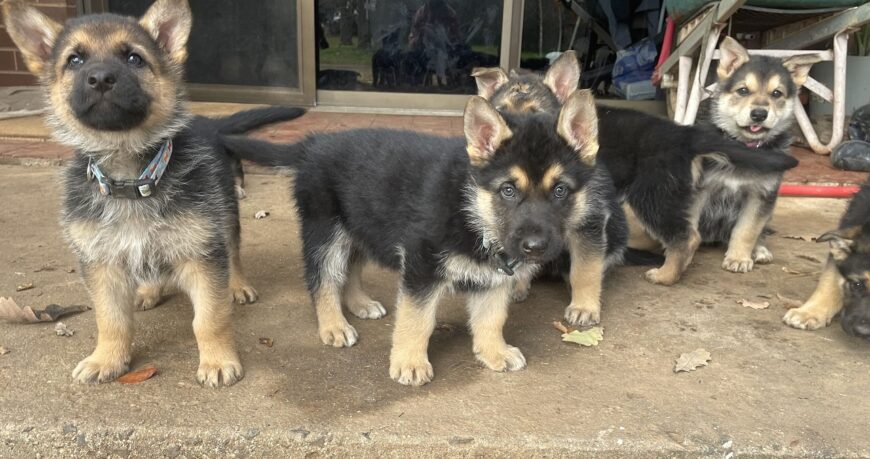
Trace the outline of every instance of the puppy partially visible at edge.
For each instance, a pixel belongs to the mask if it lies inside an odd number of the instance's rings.
[[[830,255],[816,288],[810,297],[801,307],[789,310],[783,319],[786,324],[799,329],[813,330],[828,326],[837,314],[841,313],[841,327],[851,335],[870,339],[870,294],[867,289],[870,284],[870,179],[868,179],[851,201],[836,231],[828,232],[817,238],[817,242],[829,242],[831,246]]]
[[[542,264],[559,256],[567,246],[572,258],[571,281],[576,300],[566,310],[567,317],[598,316],[603,271],[609,259],[619,258],[625,243],[624,220],[607,173],[595,160],[598,150],[596,111],[590,91],[575,91],[558,114],[500,114],[481,97],[471,97],[464,114],[465,139],[430,136],[414,132],[371,129],[312,135],[293,145],[251,144],[251,139],[227,138],[228,149],[242,158],[266,165],[289,167],[296,171],[292,188],[300,219],[307,284],[317,315],[320,337],[325,344],[340,347],[353,345],[359,337],[342,312],[342,305],[360,318],[381,318],[387,311],[362,290],[361,271],[367,259],[400,272],[400,282],[389,375],[401,384],[422,385],[434,377],[427,350],[440,300],[451,289],[467,292],[474,355],[493,371],[518,370],[527,364],[521,351],[505,342],[502,329],[506,322],[513,278],[525,282]]]
[[[108,382],[127,371],[132,357],[133,309],[154,307],[166,287],[176,287],[189,295],[195,311],[193,326],[200,353],[197,381],[208,386],[231,385],[244,377],[232,331],[230,294],[240,303],[256,300],[256,292],[242,275],[239,255],[240,229],[230,161],[219,143],[219,132],[241,132],[267,122],[298,117],[305,111],[297,109],[260,109],[215,120],[193,117],[185,107],[183,73],[191,16],[186,0],[157,0],[140,19],[108,14],[82,16],[60,25],[23,1],[6,1],[2,5],[6,27],[32,72],[37,75],[50,108],[47,119],[57,140],[77,149],[64,174],[63,232],[78,258],[81,273],[95,310],[98,329],[96,350],[76,366],[72,374],[78,382]]]
[[[755,149],[723,137],[713,129],[696,126],[680,126],[670,121],[636,111],[599,106],[599,140],[601,148],[598,158],[608,168],[620,197],[624,201],[631,233],[628,244],[629,249],[652,250],[665,249],[665,262],[661,267],[649,270],[645,278],[654,283],[668,285],[677,282],[690,263],[701,241],[730,241],[723,268],[740,273],[754,261],[746,252],[746,245],[756,243],[752,237],[735,236],[730,239],[710,233],[706,216],[708,207],[718,208],[722,192],[717,190],[719,181],[741,191],[750,203],[756,202],[759,184],[776,188],[770,182],[777,182],[783,171],[796,165],[798,161],[780,152],[758,153]],[[574,52],[565,52],[544,75],[507,73],[498,68],[475,69],[479,95],[491,100],[498,110],[512,112],[557,112],[565,96],[579,84],[580,69]],[[743,224],[755,221],[756,213],[751,211]]]

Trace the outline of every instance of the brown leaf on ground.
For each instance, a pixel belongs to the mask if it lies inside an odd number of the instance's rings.
[[[782,237],[787,239],[800,240],[806,241],[808,242],[812,242],[816,240],[816,236],[810,235],[783,235]]]
[[[561,321],[553,321],[552,323],[553,327],[561,333],[564,334],[571,333],[569,332],[574,331],[563,325]]]
[[[53,322],[64,316],[89,310],[90,308],[86,306],[76,305],[65,307],[55,304],[51,304],[42,310],[34,310],[28,306],[22,308],[11,298],[0,297],[0,319],[10,322],[26,323],[49,322]]]
[[[597,326],[583,331],[575,330],[562,335],[562,341],[575,343],[582,346],[597,346],[600,341],[603,340],[603,327]]]
[[[700,348],[688,353],[683,353],[676,361],[674,372],[677,373],[682,371],[687,372],[696,370],[699,366],[706,366],[711,359],[711,354],[702,348]]]
[[[261,211],[256,212],[254,216],[255,219],[263,219],[269,216],[270,214],[270,212],[263,210],[259,210]]]
[[[742,300],[737,300],[737,303],[742,305],[742,306],[758,310],[763,309],[767,309],[770,305],[770,303],[766,301],[762,302],[755,302],[744,299],[740,299]]]
[[[28,283],[21,284],[16,287],[16,291],[20,292],[23,291],[29,290],[34,288],[34,284],[31,282],[26,282]]]
[[[786,308],[790,309],[800,307],[803,303],[799,300],[787,297],[776,292],[776,297],[781,301]]]
[[[76,272],[76,268],[72,267],[68,267],[66,271],[68,273],[74,273]]]
[[[274,342],[272,338],[264,337],[260,338],[259,339],[259,344],[263,345],[270,348],[273,347]]]
[[[124,384],[137,384],[152,378],[157,372],[157,367],[153,364],[149,364],[137,370],[129,372],[121,376],[117,380],[118,382]]]
[[[809,255],[802,254],[798,254],[797,257],[803,259],[813,262],[817,263],[821,263],[821,260],[816,257]]]
[[[44,265],[37,269],[33,271],[34,273],[55,271],[57,269],[55,266],[48,264],[50,265]]]
[[[11,351],[6,348],[2,346],[0,346],[0,356],[10,353]]]
[[[799,271],[793,269],[786,266],[782,266],[782,271],[788,274],[799,276],[804,276],[813,275],[818,273],[818,271],[809,272]]]

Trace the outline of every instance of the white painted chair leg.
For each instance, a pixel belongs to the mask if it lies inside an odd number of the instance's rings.
[[[694,124],[702,97],[701,93],[706,85],[706,80],[710,66],[723,25],[714,25],[711,29],[708,36],[705,48],[702,49],[702,53],[698,65],[692,84],[686,111],[681,124],[686,125],[690,125]]]
[[[692,67],[693,59],[687,56],[681,56],[679,59],[678,76],[677,95],[674,110],[674,122],[681,125],[685,115],[689,88],[689,80]]]

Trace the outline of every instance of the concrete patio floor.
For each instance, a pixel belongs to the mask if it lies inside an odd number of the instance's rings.
[[[155,363],[160,370],[155,377],[138,385],[79,385],[69,377],[74,365],[94,348],[96,333],[93,310],[61,320],[76,333],[68,338],[55,336],[53,324],[20,325],[0,322],[0,345],[12,351],[0,357],[0,457],[496,457],[732,457],[864,457],[870,455],[867,427],[870,343],[846,336],[837,324],[814,333],[792,329],[780,323],[785,309],[775,294],[804,299],[811,292],[818,275],[785,273],[783,267],[805,273],[818,272],[826,255],[825,246],[782,236],[819,234],[835,225],[846,201],[799,198],[781,199],[772,226],[778,233],[768,238],[775,262],[741,275],[721,271],[722,248],[702,248],[681,284],[671,287],[652,286],[642,279],[643,267],[622,267],[606,279],[602,320],[604,339],[597,347],[583,348],[562,342],[550,322],[560,319],[569,294],[561,282],[537,282],[528,301],[513,306],[505,333],[509,342],[523,350],[529,367],[516,373],[494,373],[474,361],[461,297],[448,300],[438,312],[439,326],[429,346],[435,381],[421,388],[403,387],[388,378],[388,358],[394,314],[372,321],[349,318],[362,337],[354,348],[336,349],[320,344],[313,310],[303,286],[297,222],[288,198],[286,176],[250,174],[247,199],[242,201],[243,261],[262,298],[255,304],[235,307],[235,333],[247,377],[234,387],[217,390],[201,389],[194,380],[197,358],[189,300],[178,295],[153,310],[138,313],[133,366]],[[62,239],[57,221],[60,198],[57,167],[0,166],[0,267],[0,296],[11,296],[22,306],[89,304],[73,258]],[[373,297],[390,306],[396,294],[396,275],[371,267],[365,270],[364,283]],[[672,373],[676,357],[701,347],[713,354],[709,365],[690,373]],[[769,309],[753,310],[736,304],[741,299],[771,302]],[[16,293],[16,286],[31,281],[35,288]],[[267,219],[252,218],[259,209],[272,212]],[[273,348],[259,344],[259,338],[273,338]]]

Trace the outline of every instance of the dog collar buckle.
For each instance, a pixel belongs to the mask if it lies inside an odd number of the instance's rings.
[[[109,195],[116,198],[127,199],[137,199],[150,197],[155,189],[155,180],[148,178],[144,179],[117,181],[109,180],[108,187]],[[101,185],[101,193],[103,187]]]
[[[514,275],[514,269],[519,263],[519,259],[511,259],[506,252],[500,250],[495,253],[494,257],[497,263],[497,270],[503,274],[510,276]]]
[[[173,151],[172,139],[165,142],[156,155],[137,179],[129,180],[114,180],[104,175],[96,163],[89,159],[86,173],[88,181],[96,179],[98,184],[100,193],[104,196],[109,196],[124,199],[135,199],[151,197],[156,192],[156,187],[167,167]]]

